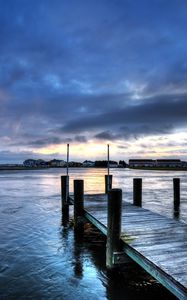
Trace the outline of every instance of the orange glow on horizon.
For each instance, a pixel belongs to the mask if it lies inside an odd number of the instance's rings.
[[[90,143],[80,144],[70,144],[70,160],[76,160],[74,159],[83,160],[95,160],[99,159],[106,160],[107,158],[107,143],[103,143],[97,144],[99,143],[88,142]],[[66,156],[67,146],[63,144],[64,145],[52,145],[44,148],[38,149],[34,149],[34,152],[38,154],[45,155],[52,155],[50,156],[61,155],[62,159],[66,160]],[[110,160],[115,159],[111,157],[113,156],[117,157],[116,156],[118,151],[117,147],[118,146],[114,144],[110,144],[110,153],[111,155]]]
[[[152,158],[152,159],[168,157],[172,158],[177,157],[182,159],[183,156],[187,156],[187,150],[183,142],[185,142],[185,133],[172,133],[174,134],[166,135],[164,138],[159,136],[148,136],[142,137],[138,139],[133,139],[124,141],[120,140],[110,143],[110,159],[113,160],[121,160],[121,159],[126,161],[130,158]],[[70,143],[70,161],[99,160],[107,160],[107,147],[108,141],[102,142],[94,141],[90,141],[86,143]],[[47,156],[61,159],[66,160],[67,148],[66,144],[56,144],[37,149],[39,148],[32,149],[33,153],[43,156]]]

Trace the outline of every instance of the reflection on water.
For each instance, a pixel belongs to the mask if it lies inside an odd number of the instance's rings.
[[[49,170],[6,172],[0,172],[0,285],[0,300],[19,299],[121,299],[134,299],[141,297],[145,299],[176,299],[136,266],[125,266],[123,271],[117,270],[112,274],[105,269],[105,238],[94,228],[88,224],[85,225],[85,235],[81,238],[77,236],[72,227],[72,221],[61,217],[60,188],[60,176],[64,170],[56,169]],[[114,176],[114,186],[122,188],[127,201],[132,201],[132,183],[133,177],[143,177],[143,206],[171,217],[176,216],[187,222],[187,206],[186,202],[187,182],[185,172],[178,173],[141,171],[118,169],[111,170]],[[72,179],[85,179],[85,192],[95,193],[104,191],[104,179],[105,169],[71,169],[70,174],[70,189],[72,190]],[[181,178],[181,198],[180,217],[173,210],[172,179],[173,176]]]

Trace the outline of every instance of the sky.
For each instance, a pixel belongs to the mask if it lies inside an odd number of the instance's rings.
[[[187,0],[45,0],[0,0],[0,163],[21,162],[28,158],[40,158],[47,159],[58,158],[65,159],[66,143],[70,143],[70,159],[81,161],[87,159],[106,159],[107,144],[110,144],[111,159],[150,158],[179,158],[187,161]]]

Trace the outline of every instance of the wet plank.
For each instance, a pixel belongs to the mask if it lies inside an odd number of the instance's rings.
[[[187,299],[187,224],[171,219],[143,208],[137,207],[123,201],[122,210],[122,222],[121,239],[124,244],[124,252],[135,261],[180,299]],[[85,216],[106,235],[107,233],[107,196],[103,194],[99,194],[97,195],[85,195]]]

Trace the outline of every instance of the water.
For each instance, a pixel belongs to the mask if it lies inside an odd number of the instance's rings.
[[[126,266],[122,272],[108,273],[105,267],[105,241],[104,237],[88,225],[83,240],[77,240],[71,224],[65,227],[61,226],[60,176],[66,171],[62,169],[46,169],[48,170],[0,172],[0,300],[23,299],[117,299],[172,299],[176,299],[150,277],[137,267]],[[181,209],[179,219],[187,223],[187,174],[183,172],[167,172],[114,169],[110,172],[114,175],[114,182],[113,186],[122,188],[127,201],[132,202],[132,177],[143,177],[143,206],[167,216],[173,217],[172,188],[172,177],[181,177]],[[71,192],[73,179],[85,179],[85,193],[104,192],[104,175],[107,171],[103,169],[70,169],[70,188]]]

